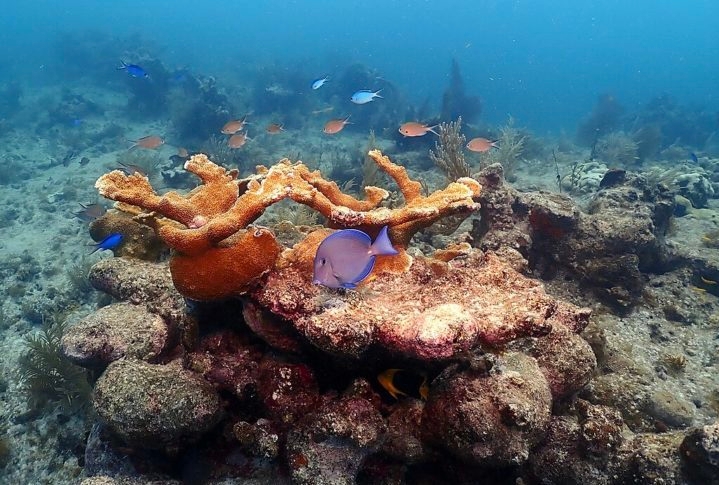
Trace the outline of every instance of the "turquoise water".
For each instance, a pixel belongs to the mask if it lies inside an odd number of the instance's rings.
[[[635,433],[663,437],[662,425],[678,431],[715,421],[719,410],[715,337],[719,323],[717,243],[719,236],[719,30],[719,1],[633,1],[326,1],[226,2],[168,1],[18,1],[6,2],[0,15],[0,407],[0,483],[73,483],[98,471],[87,466],[85,451],[96,418],[87,406],[78,411],[64,400],[89,402],[89,386],[100,374],[63,368],[82,385],[43,397],[17,369],[27,365],[27,348],[45,338],[51,322],[71,326],[114,300],[89,285],[86,275],[94,262],[114,256],[108,251],[93,253],[88,226],[93,211],[76,216],[85,206],[103,212],[112,206],[93,187],[98,177],[117,168],[147,170],[151,185],[159,191],[193,189],[198,181],[181,169],[189,153],[205,152],[220,165],[249,176],[256,164],[271,165],[281,158],[300,159],[349,193],[373,176],[363,172],[367,147],[379,147],[431,191],[448,183],[429,155],[439,137],[429,131],[423,137],[405,138],[396,129],[409,120],[433,125],[462,118],[463,140],[455,139],[454,153],[463,156],[472,175],[493,162],[501,163],[513,189],[587,208],[607,174],[645,177],[625,195],[651,207],[651,191],[662,184],[662,196],[681,205],[671,222],[651,220],[644,205],[605,216],[611,223],[637,212],[658,242],[655,249],[619,247],[618,254],[631,260],[634,252],[673,249],[671,263],[638,269],[634,311],[623,315],[581,284],[574,262],[554,261],[554,247],[533,232],[535,259],[529,277],[541,280],[557,298],[595,309],[591,339],[609,341],[596,377],[628,378],[615,386],[628,394],[598,402],[624,409],[633,396],[655,395],[656,408],[627,423]],[[412,241],[411,250],[427,252],[479,233],[476,212],[453,235],[424,233]],[[283,231],[280,220],[291,219],[298,225],[318,223],[315,212],[301,213],[291,204],[277,204],[259,222]],[[240,146],[232,148],[223,124],[249,115]],[[444,112],[446,98],[454,99],[452,66],[458,67],[464,91],[459,104]],[[474,136],[499,143],[482,154],[461,147]],[[358,106],[349,100],[356,90],[378,91],[382,97]],[[118,67],[121,61],[140,65],[150,76],[134,78]],[[599,279],[599,293],[611,293],[626,282]],[[519,220],[517,242],[530,242],[530,223]],[[350,378],[344,375],[327,385],[328,392],[342,392]],[[322,131],[328,122],[349,121],[331,136]],[[377,388],[375,369],[362,369],[361,376]],[[172,459],[199,467],[191,452]],[[283,235],[286,247],[300,239],[299,233]],[[312,81],[328,76],[323,87],[312,91]],[[127,150],[143,140],[158,141],[154,145]],[[677,399],[662,408],[665,391]],[[58,357],[57,336],[49,359]],[[225,311],[236,317],[239,303]],[[175,469],[173,478],[193,474]],[[482,248],[481,234],[472,244]]]
[[[485,119],[498,124],[510,114],[530,128],[539,131],[572,130],[578,119],[589,110],[598,93],[611,92],[627,106],[636,106],[666,92],[682,102],[696,104],[707,110],[719,109],[715,83],[719,76],[719,34],[716,28],[719,5],[709,0],[682,2],[669,0],[628,2],[624,1],[376,1],[201,2],[183,1],[129,1],[7,2],[0,23],[0,63],[3,80],[12,79],[24,84],[51,82],[52,74],[40,66],[80,64],[80,68],[89,72],[100,66],[83,65],[83,59],[59,58],[53,47],[59,33],[92,30],[119,36],[139,34],[150,44],[163,47],[160,56],[165,63],[191,66],[193,70],[227,78],[243,72],[248,64],[275,61],[282,65],[309,63],[320,77],[355,61],[378,69],[382,76],[398,85],[410,101],[419,104],[427,98],[436,105],[446,81],[450,60],[456,57],[462,68],[468,91],[483,98]],[[118,60],[108,55],[107,62],[113,65]]]

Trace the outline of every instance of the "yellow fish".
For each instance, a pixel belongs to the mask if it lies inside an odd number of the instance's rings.
[[[406,396],[408,395],[396,388],[393,382],[396,373],[401,371],[401,369],[388,369],[383,372],[379,374],[377,378],[380,384],[395,400],[399,399],[399,395]]]
[[[396,368],[392,368],[384,371],[377,376],[378,382],[394,399],[398,400],[400,396],[418,396],[423,400],[427,399],[429,392],[429,387],[427,374],[423,372],[419,373]],[[406,392],[400,388],[406,389]]]

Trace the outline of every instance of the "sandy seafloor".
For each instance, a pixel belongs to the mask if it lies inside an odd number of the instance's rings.
[[[110,252],[91,253],[87,224],[74,216],[80,204],[99,201],[93,185],[98,176],[113,168],[128,154],[124,140],[86,149],[66,167],[48,163],[64,150],[51,141],[51,134],[23,128],[32,126],[32,113],[38,113],[43,98],[59,94],[50,89],[27,94],[23,100],[23,113],[12,129],[0,138],[2,146],[1,164],[11,160],[25,167],[27,176],[0,187],[0,263],[2,294],[0,337],[0,435],[7,446],[0,472],[0,483],[74,483],[81,475],[83,446],[92,418],[86,420],[51,405],[33,413],[17,379],[17,363],[24,349],[25,336],[40,329],[43,313],[68,309],[70,322],[84,316],[104,300],[99,294],[87,294],[80,300],[72,297],[68,274],[74,266],[113,256]],[[658,413],[680,421],[688,415],[692,425],[711,424],[719,413],[719,297],[695,289],[685,269],[661,275],[649,275],[645,298],[629,316],[618,317],[571,282],[560,280],[546,282],[548,291],[562,298],[595,309],[592,326],[602,328],[606,334],[610,372],[624,375],[627,386],[650,392]],[[322,134],[319,123],[303,132],[289,130],[271,139],[265,134],[256,135],[247,148],[261,145],[268,158],[252,161],[268,165],[282,157],[301,153],[310,167],[321,168],[331,161],[315,162],[312,155],[319,150],[344,150],[354,153],[367,147],[367,136],[348,132],[329,139]],[[82,120],[89,132],[111,122],[126,126],[127,138],[170,133],[171,127],[161,121],[150,124],[139,124],[123,119],[124,97],[88,87],[82,93],[105,108],[104,116]],[[713,251],[702,246],[702,235],[719,227],[719,201],[712,199],[709,207],[675,220],[669,243],[702,251]],[[554,168],[548,161],[524,161],[518,166],[515,188],[557,190]],[[663,363],[672,354],[686,360],[682,372],[668,373]],[[181,141],[170,139],[157,153],[167,163]],[[684,317],[676,321],[668,319],[665,306],[671,302]],[[441,183],[441,175],[431,170],[418,176]],[[395,159],[399,164],[413,156],[408,153]],[[263,120],[257,120],[250,133],[265,125]],[[91,159],[85,167],[78,163],[83,155]],[[392,145],[379,137],[379,146]]]

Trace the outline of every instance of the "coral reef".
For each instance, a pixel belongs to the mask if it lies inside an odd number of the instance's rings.
[[[177,329],[168,326],[163,318],[147,311],[145,306],[126,303],[118,303],[103,307],[71,327],[62,335],[61,344],[63,354],[75,363],[85,367],[104,366],[114,361],[125,357],[153,362],[165,351],[177,344]]]
[[[168,264],[119,257],[98,262],[89,273],[92,285],[121,300],[83,319],[64,340],[64,352],[86,367],[104,370],[96,385],[93,403],[102,424],[92,435],[92,448],[103,451],[104,461],[92,455],[92,469],[98,475],[188,480],[184,468],[200,467],[196,481],[246,480],[279,483],[386,483],[443,482],[473,483],[481,476],[500,484],[521,481],[616,483],[653,480],[662,476],[683,480],[685,463],[697,463],[696,478],[712,476],[713,429],[668,432],[661,435],[642,433],[654,418],[668,428],[691,426],[698,410],[690,400],[668,395],[661,386],[641,392],[609,371],[593,379],[598,363],[614,359],[596,328],[586,331],[591,311],[548,294],[541,282],[526,276],[530,269],[543,276],[570,275],[626,311],[643,292],[643,273],[666,265],[664,237],[673,208],[672,193],[628,172],[602,178],[584,213],[566,196],[541,192],[519,192],[504,184],[502,167],[497,163],[431,194],[379,151],[371,150],[368,157],[399,186],[400,200],[386,204],[387,190],[366,186],[364,200],[356,199],[302,163],[283,160],[244,179],[196,154],[185,167],[204,182],[190,193],[156,193],[145,176],[114,171],[97,182],[100,193],[119,202],[116,207],[152,229],[174,251]],[[377,268],[357,291],[338,291],[311,284],[312,262],[319,243],[336,228],[357,227],[373,235],[386,224],[400,256],[377,259]],[[427,258],[409,243],[418,231],[480,211],[470,235]],[[376,377],[392,367],[426,375],[426,394],[393,398],[381,389]],[[324,216],[328,227],[296,227],[284,220],[287,206],[259,222],[264,211],[282,202]],[[119,446],[132,449],[132,460],[124,460],[111,450]],[[183,473],[168,471],[181,461]],[[250,225],[270,221],[271,229]],[[121,314],[128,328],[118,328]]]
[[[190,371],[177,368],[177,364],[155,365],[129,359],[122,359],[110,364],[94,386],[93,403],[101,420],[126,442],[145,448],[164,448],[168,446],[178,446],[185,442],[196,440],[218,422],[222,414],[219,395],[211,385]]]
[[[363,397],[350,394],[327,404],[304,417],[287,437],[287,459],[293,483],[301,484],[330,483],[354,483],[360,467],[367,456],[377,449],[383,440],[386,427],[381,415],[372,403]]]
[[[169,270],[166,264],[153,263],[127,258],[106,258],[94,264],[88,276],[93,287],[108,294],[117,299],[130,302],[135,305],[145,305],[149,317],[154,320],[156,315],[161,317],[168,328],[166,334],[171,337],[175,331],[179,332],[180,340],[185,347],[190,348],[195,345],[197,336],[197,323],[195,318],[188,310],[184,299],[174,288]],[[161,328],[159,334],[166,333]]]
[[[595,161],[589,161],[581,162],[577,161],[571,165],[571,171],[561,179],[561,187],[570,193],[579,195],[594,193],[599,188],[601,181],[609,169],[605,164]]]
[[[474,225],[475,244],[482,248],[514,247],[527,257],[533,269],[551,279],[562,267],[577,276],[605,301],[619,309],[629,310],[641,295],[645,282],[642,271],[659,270],[667,263],[665,236],[674,208],[673,194],[665,188],[649,186],[643,177],[627,174],[622,183],[600,189],[590,201],[586,213],[580,211],[568,197],[547,193],[520,194],[504,184],[500,165],[492,165],[474,176],[484,185],[480,198],[482,219]]]
[[[376,149],[368,155],[398,186],[405,203],[390,208],[380,205],[388,195],[384,189],[366,187],[366,200],[356,200],[302,164],[284,160],[243,180],[200,155],[190,158],[185,167],[204,182],[188,194],[156,194],[144,176],[116,171],[102,177],[97,184],[102,194],[119,202],[117,207],[154,228],[160,238],[174,250],[168,269],[164,265],[123,258],[99,261],[89,274],[92,285],[130,303],[116,303],[84,319],[65,341],[65,352],[87,368],[108,365],[95,388],[94,406],[107,430],[133,448],[180,447],[204,437],[221,439],[210,430],[221,420],[242,454],[263,470],[275,463],[287,468],[294,483],[352,482],[363,476],[369,480],[390,464],[380,451],[422,467],[427,461],[438,465],[449,457],[476,468],[526,464],[532,447],[541,442],[549,425],[553,405],[585,387],[596,365],[591,348],[577,335],[588,323],[589,311],[549,297],[539,283],[518,273],[526,264],[517,251],[481,252],[465,244],[450,247],[431,258],[407,253],[412,235],[448,216],[464,216],[479,208],[480,184],[464,177],[429,195],[421,196],[421,185]],[[245,229],[267,208],[286,198],[307,206],[324,216],[331,227],[357,227],[374,234],[385,224],[400,255],[377,260],[377,270],[359,292],[335,292],[312,284],[310,276],[316,247],[333,229],[297,231],[291,236],[278,224],[278,237],[266,229]],[[391,362],[401,362],[434,373],[426,404],[410,399],[387,410],[379,394],[356,371],[366,365],[379,369]],[[182,316],[186,306],[176,291],[187,297],[212,300],[243,294],[242,321],[230,302],[222,303],[222,313],[197,317],[222,326],[197,340],[192,317]],[[266,266],[253,268],[239,286],[212,266],[226,264],[215,251],[232,250],[232,265],[247,270],[248,244],[236,234],[253,239],[265,237],[273,252],[256,244]],[[115,323],[119,314],[131,315],[132,325],[120,330]],[[289,238],[298,242],[286,250],[278,241]],[[387,427],[391,422],[406,423],[395,431]],[[231,472],[221,467],[213,473],[219,477]],[[202,451],[205,460],[223,460]],[[127,340],[130,333],[143,342]]]
[[[167,252],[167,248],[151,228],[136,221],[128,214],[118,211],[109,211],[89,224],[89,235],[97,242],[114,233],[119,233],[123,235],[122,243],[112,250],[115,256],[126,256],[151,261],[159,261],[162,255]]]
[[[552,300],[544,294],[537,283],[523,277],[494,255],[474,253],[450,264],[424,259],[415,259],[409,271],[399,275],[393,274],[377,275],[372,282],[373,295],[355,299],[333,299],[323,304],[318,297],[324,290],[310,284],[292,266],[272,271],[262,286],[251,294],[254,299],[274,313],[290,321],[300,334],[327,353],[347,359],[368,358],[372,355],[431,362],[451,359],[480,345],[486,348],[501,347],[514,340],[528,336],[538,337],[551,333],[554,326],[564,326],[577,332],[586,325],[588,313]]]
[[[422,426],[428,442],[442,448],[446,448],[455,456],[471,464],[478,465],[505,466],[523,464],[529,457],[530,451],[543,437],[550,419],[552,400],[549,387],[534,359],[519,353],[507,353],[498,358],[488,375],[479,375],[471,370],[458,373],[450,366],[433,383],[433,388],[424,410]]]
[[[410,179],[405,169],[393,163],[379,151],[373,150],[370,155],[377,165],[396,181],[405,201],[404,207],[390,209],[378,206],[389,195],[386,190],[375,187],[365,187],[366,200],[358,200],[341,192],[336,184],[323,179],[319,172],[312,172],[301,162],[293,163],[286,159],[269,168],[259,167],[256,175],[247,179],[237,180],[237,171],[229,171],[213,163],[205,155],[195,155],[186,162],[185,169],[197,175],[204,183],[185,196],[174,192],[158,195],[145,177],[136,173],[130,175],[116,170],[101,177],[95,184],[102,196],[122,202],[117,208],[136,214],[142,209],[155,213],[141,219],[155,227],[158,235],[174,252],[169,262],[174,284],[183,295],[198,300],[211,300],[240,295],[248,291],[254,282],[273,267],[282,249],[271,232],[262,228],[247,228],[270,206],[286,198],[308,206],[320,213],[335,227],[355,227],[374,235],[385,225],[389,226],[389,235],[400,255],[390,258],[380,268],[406,270],[411,260],[405,251],[413,234],[445,216],[460,212],[468,213],[477,207],[472,198],[479,194],[480,186],[473,179],[463,178],[426,197],[421,195],[421,184]],[[312,264],[306,255],[303,264]]]

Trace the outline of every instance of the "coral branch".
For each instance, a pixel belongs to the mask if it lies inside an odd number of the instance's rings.
[[[421,197],[422,186],[419,182],[411,180],[405,168],[395,164],[379,150],[373,149],[368,152],[369,157],[373,159],[380,169],[384,171],[395,181],[401,192],[407,204],[412,202]],[[479,194],[479,186],[476,193]]]

